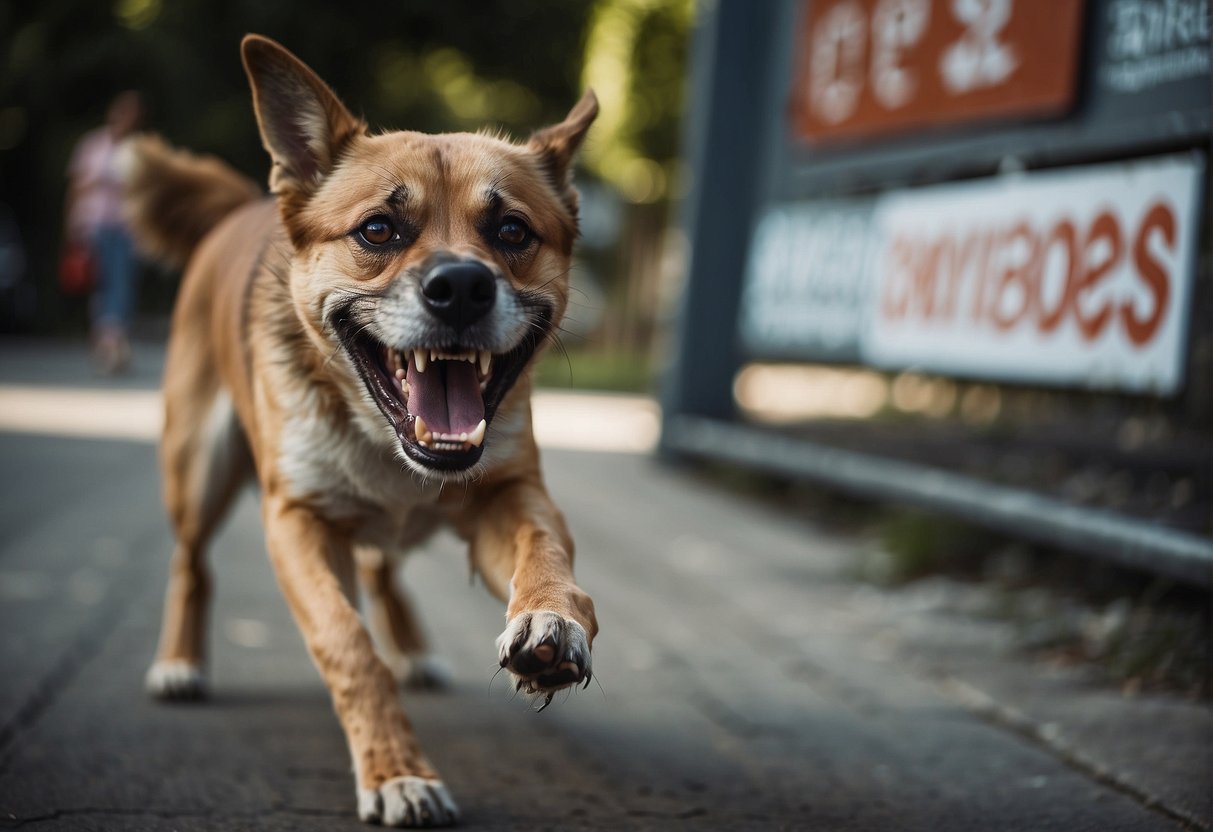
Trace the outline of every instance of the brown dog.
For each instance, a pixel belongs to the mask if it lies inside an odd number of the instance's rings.
[[[456,808],[413,735],[388,667],[377,655],[356,609],[356,550],[386,652],[396,660],[422,655],[425,647],[404,600],[394,592],[388,557],[448,523],[469,543],[471,562],[492,592],[507,603],[507,627],[497,640],[500,661],[524,691],[545,695],[590,679],[590,647],[597,630],[592,599],[573,582],[571,538],[542,481],[531,425],[528,367],[565,313],[570,256],[577,228],[577,195],[570,185],[571,161],[598,109],[589,91],[562,123],[538,131],[522,146],[481,134],[371,133],[311,70],[271,40],[248,35],[241,46],[264,145],[272,158],[271,200],[221,163],[169,150],[156,138],[134,144],[128,170],[132,219],[146,247],[188,266],[174,316],[164,383],[166,415],[162,452],[166,499],[176,537],[160,646],[146,683],[156,697],[200,696],[209,585],[203,550],[242,481],[256,474],[269,553],[282,590],[329,690],[353,754],[359,817],[392,825],[440,826],[455,821]]]

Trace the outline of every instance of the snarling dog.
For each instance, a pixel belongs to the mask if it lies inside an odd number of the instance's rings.
[[[129,210],[140,241],[163,258],[188,263],[173,318],[164,383],[166,411],[161,453],[165,496],[176,538],[159,650],[145,682],[153,695],[171,699],[201,695],[209,583],[203,551],[241,483],[256,476],[267,545],[275,574],[332,698],[353,755],[359,817],[392,825],[438,826],[455,821],[456,806],[417,743],[400,703],[390,664],[418,666],[425,644],[392,580],[390,555],[414,545],[445,524],[468,542],[472,566],[507,607],[507,627],[495,642],[500,660],[521,688],[549,701],[553,692],[591,679],[591,644],[597,631],[593,602],[573,581],[571,535],[543,483],[531,424],[529,367],[565,313],[578,204],[570,167],[598,108],[589,91],[563,121],[517,144],[486,134],[371,133],[309,68],[273,40],[248,35],[241,50],[263,143],[271,158],[270,197],[219,161],[170,149],[154,136],[137,141],[128,157]],[[359,571],[381,629],[385,663],[357,612]]]

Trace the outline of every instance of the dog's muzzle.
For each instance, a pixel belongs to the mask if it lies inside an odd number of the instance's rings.
[[[527,291],[511,292],[489,264],[443,252],[424,265],[418,277],[396,283],[394,295],[356,297],[335,312],[332,323],[374,400],[395,430],[406,456],[427,469],[438,471],[466,471],[480,459],[495,411],[552,327],[553,313],[550,301],[543,295]],[[387,303],[393,311],[383,312],[381,305]]]

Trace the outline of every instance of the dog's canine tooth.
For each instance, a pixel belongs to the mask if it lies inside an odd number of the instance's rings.
[[[413,351],[413,361],[418,373],[424,373],[429,361],[429,357],[426,351],[418,349]]]
[[[462,438],[464,442],[474,446],[480,446],[484,440],[487,424],[486,420],[482,419],[476,428],[469,434],[465,434]]]
[[[492,353],[487,350],[480,350],[477,355],[477,361],[481,378],[489,376],[492,358]]]
[[[415,416],[415,435],[418,441],[422,443],[427,443],[433,439],[433,433],[429,430],[424,421],[420,416]]]

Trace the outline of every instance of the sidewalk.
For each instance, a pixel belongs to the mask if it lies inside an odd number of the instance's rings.
[[[1169,830],[1210,828],[1213,817],[1213,714],[1208,706],[1150,694],[1129,697],[1092,683],[1078,668],[1045,667],[1015,652],[1006,624],[968,609],[960,588],[941,580],[884,590],[851,578],[858,541],[656,464],[642,452],[653,405],[642,400],[546,395],[546,407],[627,426],[613,452],[580,448],[576,436],[549,434],[544,455],[549,486],[567,514],[578,544],[578,579],[595,598],[603,631],[595,646],[595,685],[557,700],[540,715],[492,672],[503,610],[478,586],[469,586],[465,556],[454,539],[441,536],[403,570],[437,648],[454,670],[452,691],[403,695],[424,746],[453,792],[469,829]],[[91,377],[78,346],[32,341],[0,344],[0,493],[0,827],[45,830],[357,830],[348,755],[327,698],[269,572],[252,492],[245,495],[213,549],[216,606],[212,622],[211,701],[195,705],[158,705],[143,697],[140,680],[155,644],[169,545],[149,431],[102,431],[96,401],[71,413],[93,431],[56,430],[48,418],[22,427],[11,414],[24,386],[79,404],[87,391],[128,411],[114,423],[132,425],[155,403],[156,349],[139,351],[137,376],[112,389]]]

